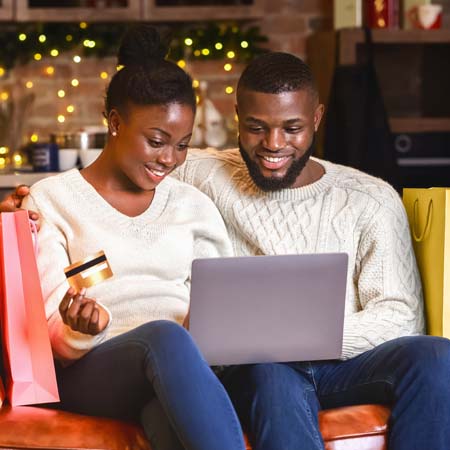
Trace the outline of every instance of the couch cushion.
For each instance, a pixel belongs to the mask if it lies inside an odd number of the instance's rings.
[[[324,441],[326,450],[386,450],[387,446],[386,442],[387,422],[389,418],[390,412],[389,408],[379,405],[359,405],[357,406],[346,407],[324,410],[319,413],[319,424]],[[247,440],[247,450],[251,450],[251,447]]]
[[[36,449],[59,450],[63,449],[82,450],[152,450],[141,429],[135,425],[110,419],[97,418],[37,407],[15,407],[3,406],[0,411],[0,448],[17,449]],[[376,405],[362,405],[328,410],[319,413],[319,422],[327,450],[385,450],[387,425],[390,412],[387,407]],[[250,444],[246,449],[251,450]]]
[[[0,410],[0,448],[17,449],[44,449],[51,450],[55,449],[92,450],[152,450],[141,429],[135,425],[110,419],[91,417],[60,411],[36,407],[15,407],[3,406]]]

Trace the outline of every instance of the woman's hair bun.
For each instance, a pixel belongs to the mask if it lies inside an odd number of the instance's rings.
[[[122,39],[118,54],[118,64],[125,66],[136,65],[145,65],[152,62],[165,60],[164,59],[168,51],[168,46],[163,43],[157,30],[152,26],[145,24],[139,24],[131,28],[127,31]]]

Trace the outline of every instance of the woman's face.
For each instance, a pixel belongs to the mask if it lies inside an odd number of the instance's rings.
[[[130,104],[127,109],[126,116],[120,115],[116,110],[112,110],[109,116],[112,135],[110,141],[113,151],[114,163],[125,178],[126,182],[141,190],[152,190],[168,175],[177,167],[185,162],[189,141],[191,137],[194,119],[194,113],[189,105],[173,103],[168,105],[142,105]]]

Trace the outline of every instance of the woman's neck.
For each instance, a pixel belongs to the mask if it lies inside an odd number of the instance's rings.
[[[107,148],[105,148],[98,158],[89,166],[81,170],[80,172],[84,179],[95,188],[95,189],[109,204],[122,213],[128,216],[133,217],[138,216],[148,209],[151,204],[156,190],[146,191],[141,189],[131,182],[117,167],[110,156]]]

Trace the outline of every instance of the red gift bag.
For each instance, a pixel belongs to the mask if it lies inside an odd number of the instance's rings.
[[[6,395],[12,406],[20,405],[55,402],[59,401],[55,371],[38,271],[28,215],[27,211],[20,211],[13,213],[2,213],[0,217],[0,263],[1,281],[0,290],[3,352],[5,361]]]

